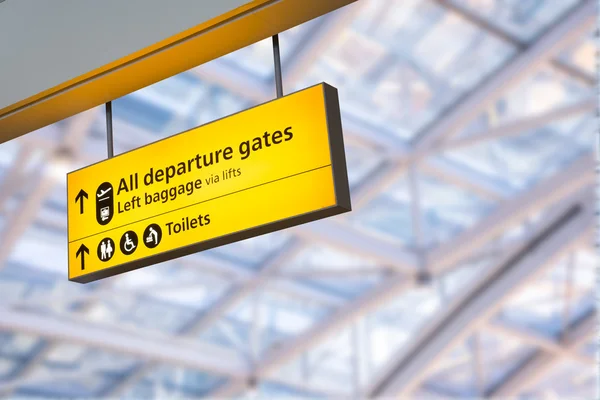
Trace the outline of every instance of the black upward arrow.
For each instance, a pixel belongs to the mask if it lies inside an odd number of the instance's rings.
[[[79,258],[81,255],[81,269],[84,270],[85,268],[85,261],[84,263],[85,257],[85,253],[89,254],[89,249],[83,244],[82,243],[80,247],[77,251],[76,254],[76,258]]]
[[[88,199],[88,195],[82,188],[76,197],[75,200],[76,203],[80,201],[80,214],[83,214],[84,210],[84,202],[83,198]]]

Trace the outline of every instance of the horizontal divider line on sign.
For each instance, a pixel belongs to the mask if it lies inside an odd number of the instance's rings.
[[[259,187],[262,186],[290,178],[332,166],[332,164],[328,164],[323,166],[322,166],[287,176],[239,190],[212,198],[204,200],[168,211],[135,221],[125,224],[118,226],[83,237],[69,241],[71,243],[79,241],[101,234],[125,227],[140,222],[187,208],[200,204],[221,198]]]

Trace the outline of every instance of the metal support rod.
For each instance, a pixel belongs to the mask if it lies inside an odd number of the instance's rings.
[[[113,134],[112,119],[112,105],[111,101],[106,103],[106,114],[107,136],[107,146],[108,158],[112,158],[114,155]]]
[[[281,64],[279,44],[279,39],[277,34],[272,37],[273,47],[274,62],[275,72],[275,78],[277,98],[283,97],[283,90],[282,77]]]

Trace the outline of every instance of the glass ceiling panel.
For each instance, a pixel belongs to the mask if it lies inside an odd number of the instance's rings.
[[[59,379],[51,377],[42,382],[23,385],[14,393],[17,398],[21,396],[28,398],[34,397],[53,398],[89,398],[94,397],[105,387],[113,383],[112,379],[102,375],[91,375],[69,379]]]
[[[448,184],[438,179],[421,173],[419,185],[421,205],[423,214],[423,235],[426,239],[422,246],[430,247],[446,241],[472,226],[493,208],[493,203],[456,186]]]
[[[43,340],[37,337],[31,335],[20,333],[11,333],[2,331],[0,334],[0,355],[5,357],[25,359],[33,355],[40,347],[43,343]]]
[[[91,349],[84,346],[65,344],[53,345],[45,359],[40,362],[41,369],[38,371],[40,375],[65,374],[71,373],[75,376],[80,375],[90,375],[101,374],[108,377],[119,378],[124,376],[132,370],[137,364],[139,360],[124,354],[119,354],[105,351],[98,349]]]
[[[578,349],[578,352],[582,355],[589,357],[592,359],[596,359],[596,358],[599,354],[598,342],[596,337],[592,337],[591,340],[590,340]]]
[[[434,373],[428,377],[424,384],[427,389],[461,398],[479,397],[481,390],[489,390],[504,379],[536,350],[534,348],[523,344],[517,340],[504,336],[498,336],[484,329],[476,333],[450,351],[448,355],[441,359],[436,368]],[[476,362],[475,351],[479,351],[480,363]]]
[[[257,292],[250,296],[239,305],[228,312],[226,317],[238,330],[238,335],[250,341],[253,334],[257,334],[259,349],[261,353],[274,346],[299,335],[305,332],[317,323],[323,320],[332,313],[332,309],[316,302],[308,302],[304,299],[299,299],[274,290],[268,284]]]
[[[327,291],[348,299],[355,298],[383,280],[387,274],[385,270],[380,269],[379,265],[369,260],[362,259],[335,249],[314,244],[310,244],[294,258],[291,260],[282,272],[285,277],[293,278],[309,287],[319,290]]]
[[[382,163],[383,159],[377,151],[370,149],[345,143],[345,153],[348,172],[348,178],[351,191],[352,191],[369,179],[369,176],[373,174]]]
[[[475,279],[483,275],[493,263],[497,257],[490,256],[468,262],[461,263],[438,278],[439,282],[438,285],[441,297],[446,301],[463,292],[464,288],[472,284]]]
[[[149,103],[169,110],[179,115],[185,115],[191,112],[191,107],[196,104],[201,98],[210,94],[208,85],[203,82],[191,72],[186,72],[171,77],[125,96],[126,97],[134,97]]]
[[[409,144],[459,98],[516,53],[516,48],[485,32],[435,1],[366,0],[359,16],[337,35],[295,88],[301,88],[325,80],[339,88],[344,119],[376,135]],[[98,296],[92,292],[98,285],[78,285],[66,282],[64,186],[57,185],[34,224],[15,247],[9,261],[0,271],[0,303],[28,300],[35,309],[61,314],[78,309],[90,299],[94,301],[82,318],[138,331],[180,332],[231,290],[233,284],[247,278],[287,244],[291,236],[281,232],[225,246],[202,254],[215,257],[202,265],[202,258],[162,264],[123,275],[110,281],[115,287]],[[328,248],[312,246],[282,267],[282,276],[256,290],[257,302],[250,296],[197,338],[248,352],[257,334],[260,353],[295,338],[329,317],[340,307],[388,278],[378,265]],[[461,264],[432,283],[398,293],[395,300],[319,345],[278,372],[319,386],[350,395],[356,367],[368,370],[369,378],[399,349],[410,341],[450,300],[492,264],[493,256]],[[511,195],[554,173],[590,146],[595,120],[591,113],[554,122],[542,128],[460,150],[449,150],[440,160],[453,163],[467,178],[482,177],[501,194]],[[116,154],[247,108],[252,103],[200,79],[191,70],[114,101]],[[568,316],[571,323],[594,308],[595,253],[577,252],[576,267],[570,275],[559,265],[510,298],[496,323],[513,324],[553,338],[564,326],[566,280],[574,281]],[[549,66],[523,81],[461,132],[458,137],[480,134],[514,121],[580,102],[595,94],[591,89]],[[50,379],[17,392],[26,396],[99,397],[139,361],[83,347],[61,344],[47,355],[40,368],[49,371],[76,371],[97,368],[82,379]],[[443,243],[474,224],[494,207],[494,203],[424,173],[419,178],[426,248]],[[455,0],[526,42],[560,19],[575,0]],[[348,216],[354,228],[404,248],[414,247],[410,190],[405,177],[366,206]],[[199,397],[226,382],[225,378],[163,366],[141,380],[127,396],[131,398]],[[511,338],[479,331],[487,388],[501,382],[533,349]],[[476,394],[470,343],[465,343],[441,363],[448,368],[437,371],[419,393],[440,394]],[[44,339],[5,331],[0,334],[0,379],[27,365],[23,362],[48,344]],[[273,73],[271,43],[268,39],[218,60],[268,85]],[[538,394],[553,393],[561,398],[574,393],[590,399],[590,379],[576,365],[560,368],[534,391]],[[353,190],[366,183],[381,165],[380,151],[347,142],[346,148],[350,185]],[[327,18],[321,18],[280,35],[284,70]],[[590,35],[559,55],[562,62],[593,75],[594,38]],[[94,158],[105,159],[105,120],[101,106],[83,150]],[[314,397],[318,394],[265,381],[258,388],[259,397]],[[0,180],[15,160],[24,140],[14,140],[0,145]],[[27,135],[55,142],[61,138],[71,119]],[[40,172],[46,149],[40,149],[28,164],[28,172]],[[504,239],[519,241],[532,222],[515,227]],[[359,341],[369,354],[355,363],[354,345]],[[6,205],[10,214],[25,199],[14,195]],[[595,356],[595,345],[588,343],[576,351]],[[87,157],[74,161],[74,168],[89,164]],[[328,296],[335,301],[320,301]]]
[[[427,400],[448,400],[448,393],[441,393],[434,391],[437,389],[424,386],[422,385],[416,389],[413,393],[414,399]]]
[[[591,399],[597,397],[597,377],[598,369],[592,366],[583,369],[580,364],[566,360],[561,362],[557,362],[542,381],[529,391],[531,397],[526,397],[527,399],[534,398],[539,398],[544,395],[548,398],[567,399]]]
[[[464,92],[472,87],[514,53],[514,47],[482,31],[459,16],[430,1],[390,2],[368,2],[350,27],[342,31],[327,53],[322,56],[308,72],[306,78],[297,86],[304,87],[324,80],[338,88],[343,112],[350,114],[360,122],[375,126],[380,133],[388,132],[405,140],[411,139]]]
[[[94,303],[84,314],[84,318],[94,322],[120,326],[131,329],[140,329],[172,333],[176,333],[190,322],[197,315],[198,311],[190,307],[184,307],[146,296],[123,293],[118,297],[106,297]]]
[[[478,337],[481,347],[481,364],[484,369],[482,372],[485,377],[485,387],[489,390],[507,378],[517,368],[535,352],[536,348],[525,344],[515,338],[512,338],[507,335],[500,336],[485,329],[478,333]]]
[[[370,335],[370,351],[371,357],[369,363],[375,370],[386,364],[394,354],[415,335],[417,335],[419,331],[441,308],[441,299],[434,285],[427,285],[407,289],[403,292],[397,294],[393,301],[382,306],[367,317]]]
[[[418,174],[418,186],[422,214],[420,223],[422,228],[422,243],[418,244],[425,248],[436,246],[455,236],[471,226],[490,211],[493,207],[493,203],[456,186],[444,182],[427,174]],[[374,199],[365,207],[353,212],[348,220],[357,228],[390,240],[396,240],[402,242],[409,247],[417,245],[413,233],[412,196],[409,186],[408,178],[404,175],[399,179],[384,193]]]
[[[449,152],[439,158],[446,162],[477,171],[491,179],[499,181],[502,185],[510,188],[513,193],[519,192],[531,187],[545,177],[549,177],[589,150],[593,139],[593,117],[578,118],[558,124],[554,124],[514,137],[509,137],[477,144]]]
[[[595,32],[590,32],[587,36],[577,41],[574,46],[564,51],[560,54],[559,59],[566,62],[568,65],[573,66],[580,70],[585,72],[591,76],[596,76],[596,54],[598,50],[598,40],[596,37]]]
[[[3,170],[8,169],[15,161],[20,155],[21,143],[16,140],[12,140],[2,144],[0,147],[0,165]]]
[[[581,279],[589,278],[589,273],[581,273],[576,261],[573,262],[574,270],[569,270],[568,266],[570,262],[568,257],[564,257],[553,267],[548,269],[533,282],[523,287],[506,301],[498,317],[498,321],[511,325],[525,328],[550,338],[555,338],[568,326],[573,324],[593,309],[594,305],[594,294],[588,283],[581,287]],[[567,304],[567,290],[571,293],[569,302]],[[568,284],[570,279],[573,283],[569,289]]]
[[[317,399],[326,398],[326,397],[313,392],[293,388],[280,384],[269,382],[261,383],[249,397],[254,398],[262,398],[266,399],[270,398],[275,399],[285,398],[302,399]],[[246,396],[241,398],[247,398]]]
[[[118,155],[156,141],[161,138],[159,133],[149,131],[137,125],[130,119],[122,119],[113,118],[114,155]],[[94,161],[102,161],[107,158],[106,143],[106,124],[105,119],[101,113],[91,126],[90,133],[84,143],[83,148],[86,154],[90,154]],[[83,168],[90,163],[82,161],[74,162],[73,169]],[[113,103],[113,110],[117,107]]]
[[[283,232],[276,232],[270,234],[259,236],[246,240],[215,248],[204,252],[207,255],[217,258],[225,259],[230,262],[234,262],[240,266],[254,270],[259,269],[268,258],[279,252],[290,239],[290,234]]]
[[[0,272],[0,305],[17,304],[25,305],[37,309],[63,311],[74,308],[78,303],[72,303],[77,296],[81,296],[95,288],[93,284],[85,286],[71,283],[55,273],[46,271],[38,266],[26,265],[9,262]]]
[[[77,368],[84,359],[88,348],[82,345],[64,343],[54,345],[48,353],[42,363],[49,369],[57,368],[64,369],[72,369]]]
[[[196,268],[181,265],[175,260],[158,265],[153,268],[140,269],[124,275],[115,282],[116,290],[134,291],[138,293],[144,293],[149,297],[173,305],[200,310],[207,308],[220,296],[231,287],[231,282],[226,277],[217,275],[207,271],[202,271],[200,264]]]
[[[476,397],[478,393],[478,388],[476,379],[475,379],[472,349],[470,343],[462,343],[451,350],[448,356],[444,357],[436,369],[436,372],[425,381],[423,385],[427,390],[439,393],[443,393],[449,397],[462,398],[467,398]]]
[[[155,369],[138,383],[125,398],[180,398],[196,398],[206,395],[226,381],[223,377],[213,375],[202,372],[181,368],[175,368],[168,366],[161,366]]]
[[[26,232],[16,244],[9,259],[12,263],[31,266],[57,274],[57,277],[66,277],[67,273],[65,267],[67,264],[67,249],[65,245],[67,242],[66,232],[51,232],[46,230],[42,230],[32,226]]]
[[[333,398],[349,398],[355,389],[352,384],[354,373],[353,369],[356,363],[353,359],[352,349],[353,334],[349,329],[345,329],[304,352],[300,358],[285,364],[276,372],[275,376],[299,381],[303,385],[316,389],[323,388]]]
[[[150,133],[158,134],[164,130],[169,122],[174,118],[174,112],[163,107],[156,105],[132,95],[129,95],[113,101],[113,118],[116,120],[121,120],[131,124],[136,127]]]
[[[449,0],[455,3],[465,6],[471,11],[480,15],[489,21],[489,23],[498,26],[523,41],[529,41],[551,25],[555,23],[573,7],[577,2],[577,0]]]
[[[546,65],[533,74],[522,81],[516,86],[503,95],[500,99],[464,128],[456,137],[465,137],[484,132],[490,129],[515,121],[529,118],[574,104],[592,97],[594,93],[592,88],[580,82],[563,72],[550,65]]]
[[[401,243],[408,247],[413,246],[414,244],[412,228],[412,218],[409,204],[399,204],[391,199],[388,195],[384,194],[376,198],[360,209],[355,211],[348,217],[348,221],[356,230],[363,231],[380,239],[389,241],[393,243]]]
[[[185,129],[205,124],[244,110],[254,106],[255,104],[239,97],[222,88],[213,87],[210,92],[210,95],[205,97],[204,101],[190,109],[190,117],[193,124]]]
[[[9,358],[0,357],[0,382],[7,380],[13,377],[18,371],[21,364],[17,361]]]
[[[219,61],[233,66],[249,74],[252,79],[257,79],[265,81],[273,75],[273,54],[272,39],[268,38],[219,58]],[[294,56],[301,48],[303,44],[312,39],[312,35],[321,24],[327,21],[327,17],[321,17],[290,29],[279,34],[280,48],[280,55],[283,69],[290,64]]]
[[[341,390],[345,385],[349,390],[355,373],[354,369],[356,362],[354,359],[354,347],[352,341],[353,339],[351,331],[346,330],[341,334],[336,336],[335,340],[330,340],[324,345],[318,346],[305,354],[303,361],[308,372],[306,380],[314,384],[323,384],[324,382],[336,382],[335,385],[327,385],[336,390]]]

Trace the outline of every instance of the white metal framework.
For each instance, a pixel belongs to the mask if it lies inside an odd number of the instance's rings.
[[[263,396],[273,397],[528,398],[595,398],[595,347],[592,334],[596,326],[593,234],[595,217],[593,136],[597,101],[594,56],[597,46],[596,1],[360,0],[356,4],[280,34],[285,90],[295,90],[323,80],[339,88],[354,212],[85,285],[66,282],[66,217],[64,172],[106,158],[102,108],[89,111],[0,146],[0,397],[134,398]],[[113,102],[116,154],[273,98],[271,43],[264,41]]]

